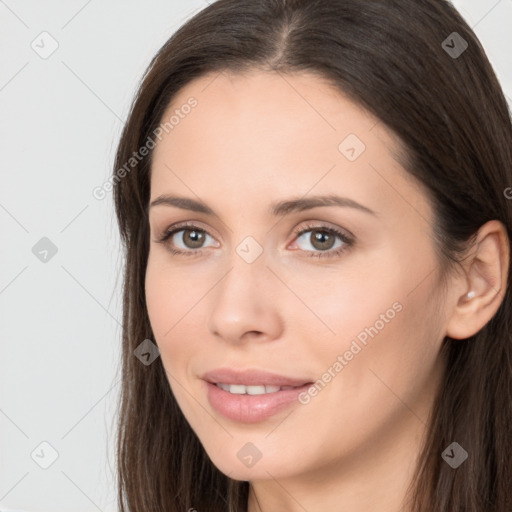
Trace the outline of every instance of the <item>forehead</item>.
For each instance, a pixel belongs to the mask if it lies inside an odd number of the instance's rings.
[[[345,135],[352,133],[360,136],[376,128],[374,135],[380,135],[381,141],[393,147],[393,139],[371,114],[347,98],[344,94],[321,77],[310,73],[286,74],[275,72],[252,71],[243,73],[224,72],[210,73],[193,81],[180,90],[173,99],[161,121],[163,123],[182,110],[187,111],[173,127],[169,134],[176,145],[188,137],[193,130],[201,135],[200,145],[204,150],[210,141],[218,148],[222,148],[230,142],[236,142],[236,149],[246,142],[251,152],[257,151],[258,145],[265,144],[267,150],[275,150],[277,146],[285,147],[289,140],[292,144],[303,141],[305,149],[326,138],[325,149],[333,147],[338,152],[338,140]],[[192,110],[186,105],[192,97],[198,103]],[[280,139],[275,139],[275,135],[280,135]]]
[[[319,76],[307,73],[293,74],[254,71],[247,73],[210,73],[191,82],[179,91],[161,119],[162,124],[174,116],[172,126],[157,143],[153,157],[151,182],[152,196],[170,192],[227,199],[229,194],[239,198],[238,206],[256,197],[261,200],[273,195],[278,199],[282,196],[302,196],[308,192],[325,193],[334,189],[363,203],[373,203],[373,209],[386,208],[385,202],[398,200],[388,187],[417,188],[417,184],[408,177],[398,160],[401,148],[398,139],[377,119]],[[194,108],[188,108],[191,97],[195,102]],[[386,187],[383,174],[389,183]]]

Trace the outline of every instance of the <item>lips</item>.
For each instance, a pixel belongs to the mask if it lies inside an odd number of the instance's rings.
[[[204,373],[202,379],[210,383],[215,384],[241,385],[250,386],[261,386],[300,387],[312,383],[311,379],[305,378],[290,377],[264,371],[254,370],[249,369],[245,370],[239,370],[227,368],[220,368]]]
[[[218,385],[205,381],[201,381],[204,385],[203,391],[210,405],[217,413],[234,422],[252,424],[265,421],[280,413],[284,413],[285,410],[294,405],[299,407],[299,396],[308,389],[309,384],[299,387],[295,387],[285,390],[270,393],[253,395],[249,394],[234,394],[228,391],[223,390]]]

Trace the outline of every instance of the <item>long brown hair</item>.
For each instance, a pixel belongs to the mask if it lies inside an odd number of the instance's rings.
[[[246,511],[249,483],[230,479],[214,466],[174,400],[160,357],[146,367],[132,353],[144,339],[154,339],[146,309],[144,280],[149,248],[149,226],[147,212],[150,187],[151,154],[129,161],[152,138],[175,93],[192,80],[209,72],[256,70],[290,73],[308,71],[323,77],[382,121],[402,142],[406,151],[405,168],[427,191],[435,212],[435,241],[440,267],[448,272],[460,263],[461,256],[478,228],[492,218],[503,223],[511,240],[512,211],[504,190],[512,184],[512,127],[508,106],[497,79],[476,35],[447,0],[219,0],[196,14],[179,29],[155,55],[143,78],[118,145],[113,178],[115,207],[126,261],[124,266],[122,386],[118,420],[117,461],[120,508],[122,512],[168,512],[181,511],[235,512]],[[416,512],[510,512],[512,508],[512,345],[510,319],[512,310],[509,272],[505,297],[494,317],[476,334],[467,340],[444,338],[442,349],[448,365],[428,425],[425,443],[411,488],[409,507]],[[443,450],[455,440],[469,452],[469,458],[455,470],[441,458]]]

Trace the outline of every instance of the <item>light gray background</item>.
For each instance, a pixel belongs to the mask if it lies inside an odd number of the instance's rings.
[[[183,22],[207,4],[203,1],[128,1],[124,0],[22,1],[0,1],[2,53],[0,57],[0,168],[2,183],[0,190],[0,225],[1,229],[0,304],[2,315],[0,326],[0,511],[59,512],[116,511],[114,444],[116,403],[119,390],[118,378],[121,308],[121,263],[119,242],[110,192],[104,200],[95,200],[91,191],[110,177],[116,144],[137,84],[152,56]],[[512,106],[512,0],[459,0],[453,2],[479,36]],[[57,253],[43,262],[33,252],[33,247],[45,236],[57,247]],[[52,462],[52,451],[41,442],[49,443],[59,456],[47,470],[39,466]],[[43,52],[50,50],[54,39],[59,46],[47,59]],[[46,30],[51,36],[39,35]]]

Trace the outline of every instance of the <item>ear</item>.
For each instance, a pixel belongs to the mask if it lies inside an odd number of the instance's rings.
[[[481,226],[477,234],[475,244],[470,250],[471,254],[463,261],[464,275],[458,283],[456,295],[454,299],[453,310],[446,326],[446,335],[455,339],[465,339],[477,333],[492,319],[501,304],[506,291],[509,266],[510,244],[506,229],[500,221],[492,220]],[[471,298],[466,294],[471,291]]]

